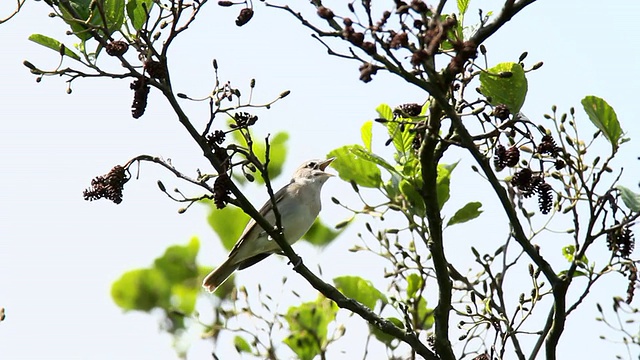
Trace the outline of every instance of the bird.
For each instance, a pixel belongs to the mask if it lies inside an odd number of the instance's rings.
[[[324,171],[335,158],[335,157],[324,160],[310,160],[303,163],[295,172],[290,182],[274,194],[275,201],[279,212],[285,240],[290,244],[296,243],[309,229],[321,211],[321,190],[325,182],[334,175]],[[281,248],[252,218],[246,226],[239,239],[230,252],[227,259],[204,278],[202,286],[209,292],[213,292],[237,270],[242,270],[255,264],[269,256],[270,254],[280,252]],[[259,212],[267,221],[275,227],[276,219],[270,199],[262,207]]]

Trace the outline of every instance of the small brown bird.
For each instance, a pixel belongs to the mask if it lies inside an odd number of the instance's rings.
[[[280,216],[285,239],[290,244],[295,243],[310,229],[321,209],[321,201],[320,197],[322,186],[333,175],[324,171],[335,158],[324,160],[311,160],[304,163],[297,169],[289,183],[274,194],[275,199]],[[281,251],[280,246],[251,218],[236,244],[229,254],[227,260],[205,277],[203,287],[211,293],[219,286],[234,272],[253,265],[272,254]],[[273,211],[271,201],[267,201],[259,211],[262,216],[271,224],[275,226],[275,215]]]

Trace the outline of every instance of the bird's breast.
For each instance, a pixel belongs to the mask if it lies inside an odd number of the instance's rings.
[[[294,201],[293,205],[281,207],[279,206],[283,227],[285,237],[290,244],[292,244],[301,238],[308,230],[312,226],[320,211],[320,201],[314,201],[314,199],[308,199],[300,198],[301,201]]]

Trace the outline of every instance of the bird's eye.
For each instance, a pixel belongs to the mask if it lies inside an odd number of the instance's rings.
[[[317,167],[317,163],[312,161],[313,162],[309,162],[307,165],[308,168],[315,168]]]

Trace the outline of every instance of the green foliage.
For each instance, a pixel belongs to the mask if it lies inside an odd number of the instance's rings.
[[[569,245],[562,248],[562,255],[568,260],[566,261],[572,262],[574,258],[575,248],[575,246],[573,245]]]
[[[287,141],[289,137],[288,133],[284,132],[277,132],[274,136],[269,139],[270,149],[269,157],[270,161],[268,167],[268,171],[270,180],[273,180],[281,174],[287,154]],[[252,135],[252,145],[253,151],[259,160],[264,163],[266,159],[266,142],[261,140],[256,140]],[[248,146],[245,138],[239,131],[235,131],[232,133],[235,141],[242,146],[246,147]],[[259,175],[254,177],[257,184],[264,184],[264,179]],[[239,175],[234,177],[244,183],[245,178]]]
[[[240,336],[235,336],[234,339],[234,346],[236,350],[240,353],[244,352],[249,353],[253,352],[252,351],[250,344],[243,338]]]
[[[178,245],[174,245],[167,248],[162,256],[154,260],[154,267],[159,270],[162,271],[166,279],[171,283],[181,283],[190,279],[192,279],[198,275],[198,271],[195,260],[199,250],[199,242],[197,238],[192,238],[186,246]]]
[[[170,285],[162,272],[154,268],[145,268],[132,270],[125,273],[112,285],[111,291],[111,295],[115,303],[124,310],[130,310],[149,311],[157,307],[167,307],[169,303],[169,299],[171,292]]]
[[[128,0],[126,5],[126,9],[127,15],[132,25],[135,30],[140,30],[143,26],[147,19],[147,12],[150,11],[154,3],[153,0]]]
[[[296,354],[298,359],[305,360],[311,360],[323,351],[324,347],[327,343],[327,328],[329,323],[334,320],[337,312],[337,307],[334,303],[323,296],[319,296],[316,301],[304,303],[299,306],[289,308],[285,317],[290,329],[291,333],[284,341]]]
[[[383,303],[387,303],[388,301],[385,295],[373,286],[370,281],[369,281],[357,276],[341,276],[333,279],[335,286],[346,296],[354,299],[373,310],[377,301],[379,300]]]
[[[389,105],[385,104],[381,104],[376,109],[380,117],[388,121],[385,124],[390,138],[396,150],[396,160],[399,164],[403,164],[415,156],[413,150],[413,141],[415,134],[409,131],[409,127],[400,125],[399,121],[405,120],[402,117],[394,121],[393,112]]]
[[[121,29],[124,22],[125,16],[125,0],[103,0],[103,6],[105,15],[109,29],[109,34]]]
[[[414,320],[414,327],[421,330],[430,329],[433,325],[435,321],[433,313],[433,309],[427,307],[427,301],[424,297],[420,297],[418,301],[410,311]]]
[[[115,303],[124,310],[135,310],[148,312],[156,308],[164,310],[165,315],[171,324],[169,331],[173,333],[184,328],[184,316],[189,316],[194,312],[196,299],[200,289],[200,277],[210,269],[199,268],[196,263],[196,258],[199,248],[199,240],[193,237],[187,245],[176,245],[168,247],[163,255],[155,259],[151,267],[132,270],[125,273],[112,285],[111,294]]]
[[[594,125],[602,131],[602,132],[612,145],[615,151],[618,148],[620,139],[622,132],[617,116],[613,108],[603,99],[595,96],[586,96],[581,102],[585,111]]]
[[[381,104],[375,109],[379,116],[379,117],[388,121],[392,121],[394,117],[393,115],[393,111],[389,105],[385,103]]]
[[[207,203],[211,209],[207,218],[209,224],[219,237],[225,249],[231,250],[242,233],[244,228],[250,219],[251,218],[239,208],[231,206],[228,206],[222,209],[217,209],[212,201]]]
[[[399,184],[399,188],[400,192],[409,203],[412,209],[417,215],[421,217],[425,215],[426,209],[424,201],[422,196],[419,191],[416,187],[410,180],[402,179]]]
[[[388,198],[393,201],[399,194],[405,199],[414,214],[423,217],[426,210],[422,193],[423,186],[420,162],[416,156],[413,146],[413,140],[414,134],[406,130],[402,131],[398,121],[406,121],[402,118],[394,119],[393,111],[387,104],[381,104],[376,109],[380,117],[388,121],[385,126],[396,151],[395,156],[396,167],[380,156],[370,152],[368,143],[371,138],[372,130],[367,122],[361,129],[361,135],[365,146],[357,145],[350,145],[335,149],[328,154],[337,158],[332,165],[338,173],[341,179],[348,181],[354,181],[358,186],[384,189]],[[438,200],[441,209],[450,197],[450,185],[451,173],[456,166],[458,162],[451,164],[438,164],[437,191]],[[383,184],[380,168],[387,170],[390,175],[390,180]],[[428,103],[421,108],[423,115],[428,108]],[[469,211],[468,217],[474,214],[472,210],[468,208],[463,211]],[[467,216],[464,212],[457,216]],[[461,222],[472,220],[470,218]]]
[[[372,130],[366,122],[361,129],[361,135],[365,146],[355,145],[350,145],[335,149],[328,154],[337,158],[332,165],[338,173],[341,179],[348,181],[354,181],[358,186],[384,189],[390,200],[401,194],[411,208],[413,213],[419,216],[425,216],[425,206],[422,193],[423,186],[420,162],[416,156],[413,146],[414,134],[406,129],[402,129],[398,122],[411,119],[395,118],[391,107],[383,103],[375,109],[381,118],[387,120],[386,127],[388,133],[396,151],[395,156],[396,167],[392,165],[383,158],[371,152],[368,143],[371,137]],[[458,162],[451,164],[438,164],[437,191],[440,208],[450,199],[450,183],[451,173],[456,166]],[[383,184],[380,167],[388,171],[391,176],[389,181]],[[423,115],[429,107],[427,103],[422,108]]]
[[[372,132],[373,122],[371,121],[366,121],[361,128],[361,137],[364,145],[366,149],[370,152],[372,151]]]
[[[414,298],[417,293],[423,286],[424,285],[424,281],[421,276],[415,273],[413,273],[408,276],[407,277],[407,298]]]
[[[629,189],[623,186],[619,185],[615,187],[620,191],[621,197],[625,205],[632,211],[636,212],[640,212],[640,194],[635,193]]]
[[[397,338],[390,335],[369,324],[370,332],[374,335],[376,339],[383,343],[387,346],[391,348],[396,348],[398,342]],[[399,319],[395,317],[389,317],[385,319],[392,323],[399,328],[404,329],[404,323]]]
[[[454,216],[449,219],[447,226],[451,226],[452,225],[466,222],[476,218],[483,212],[480,208],[483,205],[479,202],[469,202],[455,213]]]
[[[438,164],[437,169],[438,169],[437,182],[437,198],[441,210],[445,203],[449,200],[450,196],[450,185],[451,173],[457,166],[458,162],[451,164]]]
[[[338,172],[340,178],[346,181],[354,181],[360,186],[364,187],[377,188],[382,184],[381,173],[376,164],[364,158],[357,155],[367,150],[360,145],[348,145],[333,150],[329,152],[328,157],[336,157],[331,166]]]
[[[528,86],[527,80],[523,69],[520,64],[511,62],[505,62],[488,69],[480,74],[480,87],[482,94],[491,99],[491,104],[494,105],[504,104],[508,107],[511,113],[515,114],[519,112],[524,103],[527,92]],[[511,73],[510,77],[503,75]]]
[[[372,153],[361,147],[355,144],[350,150],[354,155],[358,157],[380,166],[382,167],[391,173],[400,173],[395,168],[384,159],[376,154]]]
[[[469,0],[457,0],[457,5],[459,13],[462,17],[467,12],[469,4]]]
[[[125,0],[101,0],[97,2],[90,0],[68,0],[70,8],[74,11],[71,11],[61,4],[59,8],[63,15],[63,19],[71,28],[76,36],[81,40],[85,41],[93,37],[88,30],[87,24],[98,27],[103,27],[106,23],[108,26],[108,36],[122,27],[124,20]],[[103,19],[99,7],[102,7],[105,19]],[[75,18],[73,12],[76,13],[79,18]]]
[[[93,12],[90,9],[91,0],[69,0],[69,5],[78,16],[80,20],[76,20],[74,16],[66,7],[60,6],[59,8],[63,16],[64,21],[69,25],[74,33],[79,39],[84,41],[89,39],[93,36],[86,30],[86,26],[81,23],[91,20],[90,23],[96,25],[100,24],[102,20],[97,13],[96,16],[91,16]]]
[[[70,26],[74,35],[82,41],[78,46],[81,50],[85,47],[85,42],[93,37],[90,30],[93,29],[108,37],[117,31],[121,31],[127,18],[135,30],[140,30],[143,26],[147,19],[147,14],[154,4],[154,0],[128,0],[125,4],[125,0],[69,0],[67,5],[60,3],[56,4],[62,15],[62,19]],[[61,44],[58,40],[39,34],[32,34],[29,39],[41,45],[52,49],[56,51],[60,51]],[[64,54],[80,62],[81,58],[69,48],[65,48]]]
[[[304,240],[316,246],[324,246],[329,244],[346,229],[346,226],[338,230],[333,230],[328,226],[322,223],[322,222],[318,217],[311,227],[307,232],[302,238]]]
[[[584,265],[588,264],[588,258],[585,256],[579,259],[575,259],[575,246],[573,245],[568,245],[562,248],[562,253],[565,258],[570,262],[572,262],[575,260],[580,264]]]
[[[28,39],[36,43],[51,49],[59,53],[63,44],[57,40],[47,36],[40,34],[31,34]],[[65,45],[64,51],[64,55],[68,56],[76,60],[80,60],[80,56],[67,47]]]

